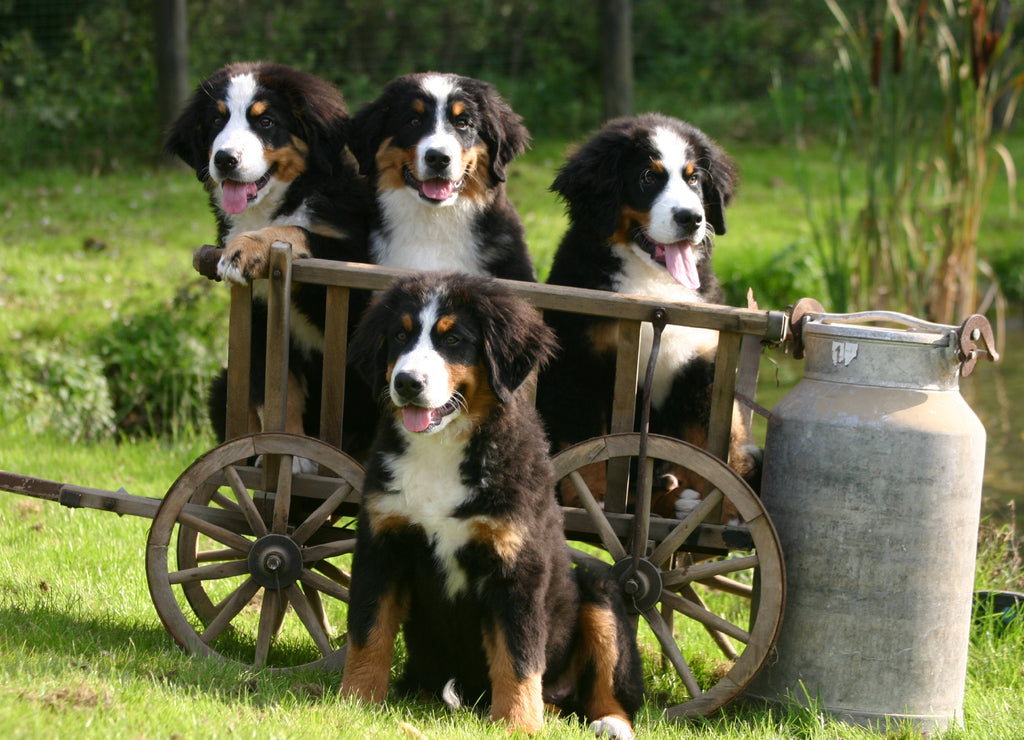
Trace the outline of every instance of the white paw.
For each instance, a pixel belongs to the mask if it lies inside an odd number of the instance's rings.
[[[626,740],[632,740],[634,734],[631,725],[624,719],[612,716],[608,716],[599,719],[591,723],[589,730],[599,737],[605,737]]]
[[[687,488],[680,492],[679,496],[674,505],[676,519],[683,519],[698,506],[701,501],[701,495],[697,491]]]
[[[315,474],[319,472],[319,467],[317,463],[305,458],[296,456],[292,458],[292,474]],[[255,464],[257,468],[263,466],[263,455],[257,457]]]
[[[293,474],[315,474],[319,472],[319,467],[317,463],[308,459],[297,456],[293,458],[292,464]]]
[[[223,280],[227,282],[244,285],[249,282],[244,276],[237,263],[223,255],[218,262],[217,271],[218,276]]]
[[[749,457],[759,465],[763,463],[763,448],[762,448],[755,444],[745,444],[740,447],[740,451],[744,454]]]

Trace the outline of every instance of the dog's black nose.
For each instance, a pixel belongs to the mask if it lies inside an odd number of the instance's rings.
[[[428,149],[424,156],[425,163],[432,169],[439,172],[447,168],[450,164],[451,158],[447,153],[437,149]]]
[[[424,389],[424,381],[421,376],[408,372],[401,372],[394,377],[392,382],[395,392],[404,400],[411,400],[416,398]]]
[[[691,231],[697,227],[703,221],[703,214],[697,210],[683,208],[677,209],[673,212],[673,219],[676,224],[681,227]]]
[[[234,152],[227,150],[219,150],[214,155],[214,163],[218,169],[225,172],[232,170],[238,165],[238,158]]]

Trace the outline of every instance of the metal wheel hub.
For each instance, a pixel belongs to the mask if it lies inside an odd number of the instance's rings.
[[[250,573],[254,580],[262,586],[274,589],[284,588],[295,582],[302,573],[302,556],[301,549],[297,543],[286,535],[272,533],[259,538],[253,545],[248,556],[248,565]]]
[[[636,561],[631,557],[622,559],[613,565],[611,573],[622,589],[628,610],[634,613],[641,613],[656,605],[660,600],[663,586],[661,570],[649,560],[642,558]]]

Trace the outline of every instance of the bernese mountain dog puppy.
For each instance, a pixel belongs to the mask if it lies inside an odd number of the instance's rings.
[[[527,248],[522,221],[505,192],[507,165],[529,145],[529,134],[518,116],[489,83],[468,77],[431,72],[401,76],[386,85],[377,99],[363,106],[353,117],[349,144],[363,174],[371,181],[376,201],[369,249],[376,264],[410,269],[456,271],[534,282],[537,276]]]
[[[712,236],[726,233],[725,207],[730,203],[738,179],[733,161],[705,133],[685,122],[658,113],[612,120],[573,153],[559,170],[551,188],[564,200],[570,225],[556,252],[548,283],[633,294],[667,301],[721,303],[724,296],[711,265]],[[608,432],[618,334],[615,321],[551,311],[544,316],[557,335],[563,351],[539,379],[538,402],[555,450]],[[664,331],[651,391],[650,430],[705,447],[718,338],[717,331],[670,325]],[[677,502],[684,509],[692,508],[696,481],[681,481],[669,474],[655,494],[654,512],[673,517]],[[731,462],[748,481],[755,483],[760,466],[741,426],[734,423]],[[646,368],[653,335],[652,327],[645,323],[641,340],[641,368]]]
[[[223,280],[242,284],[266,274],[271,246],[276,240],[292,243],[293,257],[368,262],[367,242],[371,193],[346,149],[348,114],[341,93],[327,81],[285,65],[261,62],[244,62],[225,66],[200,83],[166,136],[165,149],[191,166],[208,192],[218,231],[218,245],[225,248],[217,270]],[[325,292],[322,286],[296,285],[292,297],[287,430],[315,434],[319,428],[319,405],[325,308]],[[253,311],[251,401],[253,413],[261,416],[265,381],[266,305],[257,295]],[[211,419],[219,439],[225,438],[226,373],[214,380],[209,401]],[[355,315],[365,306],[366,297],[357,297]]]
[[[343,695],[377,703],[386,699],[396,637],[402,629],[408,654],[400,691],[490,704],[491,717],[525,732],[542,729],[545,702],[586,719],[597,734],[632,738],[631,718],[643,700],[643,682],[638,651],[617,584],[602,574],[571,565],[564,538],[562,513],[553,496],[554,476],[543,431],[524,382],[555,350],[555,339],[534,308],[489,278],[459,274],[421,273],[397,281],[370,306],[353,339],[354,364],[381,394],[384,410],[368,463],[357,529],[348,615],[349,642],[342,686]]]

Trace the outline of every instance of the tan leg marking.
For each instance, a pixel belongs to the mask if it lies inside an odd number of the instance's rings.
[[[614,674],[619,658],[615,617],[611,611],[591,604],[583,604],[580,610],[582,641],[577,659],[579,662],[577,672],[582,671],[583,666],[588,662],[594,666],[594,684],[592,696],[584,708],[585,716],[592,721],[608,717],[616,717],[631,726],[628,715],[614,694]]]
[[[349,643],[340,694],[345,697],[353,697],[368,703],[378,703],[384,700],[387,693],[396,637],[400,626],[404,620],[407,607],[400,603],[393,591],[385,595],[380,602],[376,621],[364,645],[357,645],[353,640]]]
[[[484,645],[487,654],[492,693],[491,720],[509,723],[511,730],[520,730],[531,733],[540,731],[543,727],[544,704],[542,694],[542,675],[538,673],[521,679],[517,674],[503,630],[497,629],[484,631]]]

